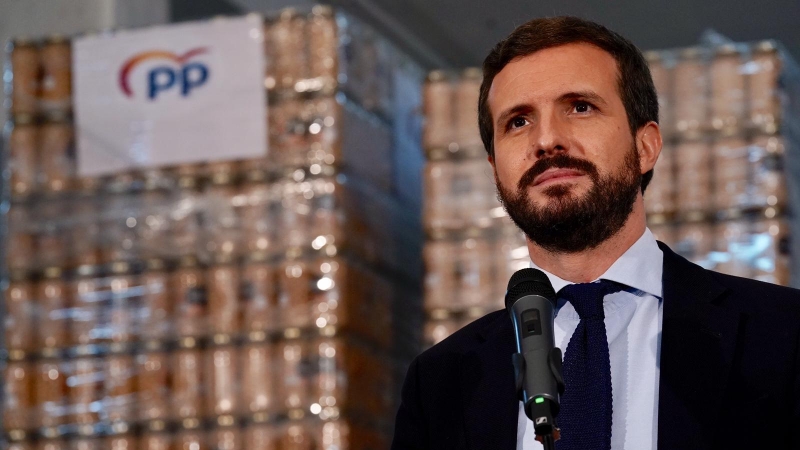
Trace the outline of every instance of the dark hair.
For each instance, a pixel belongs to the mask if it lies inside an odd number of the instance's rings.
[[[559,17],[534,19],[518,27],[507,37],[496,45],[485,59],[483,65],[483,79],[480,90],[478,113],[479,128],[483,143],[489,155],[494,157],[493,136],[493,122],[488,103],[488,94],[494,78],[506,65],[515,59],[529,55],[541,50],[573,43],[588,43],[608,52],[616,60],[619,73],[618,88],[625,109],[632,134],[650,121],[658,122],[658,99],[647,62],[636,46],[627,39],[599,24],[575,17],[563,16]],[[653,171],[649,170],[642,178],[642,193],[652,179]]]

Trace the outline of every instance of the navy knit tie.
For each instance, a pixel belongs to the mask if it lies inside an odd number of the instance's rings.
[[[565,389],[561,399],[561,409],[558,419],[561,431],[561,438],[557,442],[557,450],[610,450],[612,418],[612,389],[609,350],[604,320],[603,299],[605,295],[621,290],[621,286],[609,281],[602,280],[598,282],[568,285],[558,293],[559,298],[569,301],[579,315],[580,321],[568,344],[563,361],[563,376],[565,383]]]

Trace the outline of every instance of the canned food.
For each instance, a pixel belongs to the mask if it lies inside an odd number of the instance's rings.
[[[683,51],[674,71],[675,106],[674,111],[676,128],[678,132],[690,135],[695,134],[707,128],[708,108],[709,77],[706,68],[706,63],[700,50],[692,47]]]
[[[65,399],[67,395],[67,380],[68,374],[66,368],[67,363],[62,360],[44,359],[36,362],[35,396],[36,406],[35,423],[36,427],[49,428],[57,427],[66,423],[68,411],[65,404]]]
[[[100,246],[101,232],[97,218],[100,214],[100,208],[96,201],[96,197],[90,194],[81,194],[76,197],[73,205],[74,209],[72,214],[75,219],[71,224],[69,232],[70,236],[70,260],[73,267],[86,266],[95,266],[101,264]]]
[[[5,343],[11,354],[15,351],[29,352],[35,348],[34,334],[35,330],[34,323],[34,284],[24,277],[12,277],[5,290],[5,316],[4,320],[5,330]]]
[[[78,298],[74,308],[70,308],[70,290],[75,289],[75,294],[82,295],[87,293],[88,286],[82,282],[78,282],[79,290],[62,279],[62,271],[58,268],[47,268],[44,274],[44,278],[37,283],[35,295],[39,316],[39,323],[36,329],[38,348],[55,349],[79,340],[71,338],[68,329],[68,321],[71,317],[70,309],[74,309],[76,314],[73,323],[79,333],[82,325],[88,325],[86,314],[94,314],[94,309],[84,310],[83,307],[89,308],[83,298]],[[89,340],[88,331],[82,335],[83,340]]]
[[[242,389],[241,399],[246,412],[251,414],[265,412],[269,412],[274,408],[273,375],[272,347],[267,341],[246,343],[242,349],[242,376],[240,381]]]
[[[69,342],[73,345],[85,346],[99,343],[101,339],[101,316],[109,300],[108,292],[104,288],[106,281],[95,273],[87,271],[70,282],[70,294],[72,301],[70,328],[71,338]]]
[[[780,85],[779,80],[783,65],[781,56],[774,44],[769,40],[756,45],[751,61],[747,64],[752,70],[749,79],[749,96],[750,118],[751,123],[760,129],[768,133],[774,133],[780,120],[781,104],[779,94]]]
[[[308,347],[299,341],[287,341],[278,345],[276,349],[280,371],[277,379],[280,384],[275,391],[279,396],[279,404],[284,408],[290,410],[305,410],[309,403],[309,380],[306,368],[308,364]]]
[[[278,303],[281,313],[282,325],[286,327],[304,327],[310,325],[311,318],[310,307],[310,275],[309,271],[304,263],[297,261],[288,261],[282,265],[279,275],[279,286]]]
[[[215,429],[210,432],[210,448],[217,450],[239,450],[243,449],[243,434],[240,428],[236,427],[221,427]]]
[[[197,264],[196,258],[185,258],[177,270],[171,274],[172,284],[175,290],[175,301],[174,305],[176,320],[176,331],[180,337],[198,337],[203,335],[207,332],[206,313],[208,298],[206,287],[204,283],[204,272]]]
[[[139,450],[139,442],[138,438],[134,435],[130,434],[124,434],[118,435],[110,436],[106,438],[106,443],[104,448],[108,450]]]
[[[711,122],[714,129],[732,131],[742,126],[745,115],[745,79],[742,55],[734,45],[724,45],[719,47],[710,68],[711,100]]]
[[[41,265],[45,267],[62,267],[66,265],[67,260],[67,242],[68,236],[65,231],[65,224],[64,219],[67,206],[59,199],[49,199],[39,204],[38,213],[41,215],[37,218],[40,226],[37,235],[37,244],[38,258]]]
[[[212,319],[209,324],[212,334],[233,334],[240,331],[240,322],[239,293],[240,280],[238,267],[233,264],[217,264],[208,269],[208,299],[209,315]]]
[[[198,429],[186,429],[178,432],[175,438],[174,450],[211,450],[211,448],[207,445],[205,433]]]
[[[478,104],[480,87],[482,80],[482,73],[480,68],[469,68],[464,71],[457,84],[455,90],[455,101],[456,107],[455,122],[456,142],[462,147],[473,147],[482,148],[482,140],[479,132],[478,119]]]
[[[248,332],[263,332],[273,329],[277,323],[276,317],[278,310],[276,303],[276,288],[275,271],[273,267],[265,262],[263,256],[253,254],[242,270],[242,276],[241,293],[243,301],[243,328]]]
[[[246,449],[273,450],[278,450],[278,437],[279,433],[274,425],[262,423],[250,423],[245,429],[245,435],[244,440]]]
[[[21,116],[15,122],[8,140],[9,147],[8,166],[11,176],[10,185],[11,191],[14,195],[23,196],[27,195],[35,190],[37,183],[37,168],[39,160],[39,143],[41,136],[40,128],[34,124],[31,118],[26,116]]]
[[[706,213],[711,207],[711,184],[712,180],[710,168],[712,151],[706,143],[699,141],[687,141],[678,145],[675,156],[677,181],[676,203],[677,211],[684,215],[696,213]]]
[[[713,149],[714,165],[714,184],[716,192],[714,197],[717,209],[723,210],[736,209],[746,206],[749,202],[749,168],[750,164],[749,159],[750,150],[743,138],[726,138],[716,142]]]
[[[172,292],[169,275],[166,269],[164,261],[159,259],[148,260],[148,269],[141,275],[141,283],[143,288],[141,318],[141,327],[142,337],[146,340],[164,340],[169,337],[172,326]]]
[[[8,361],[4,367],[2,404],[3,410],[3,425],[6,430],[27,430],[32,428],[34,401],[33,383],[34,377],[32,364],[26,361]]]
[[[34,43],[19,41],[15,41],[13,47],[10,60],[12,73],[11,114],[36,114],[40,92],[40,76],[41,70],[39,49]]]
[[[173,359],[172,399],[173,415],[176,419],[201,418],[205,416],[203,389],[203,354],[201,350],[195,349],[179,349],[172,355]]]
[[[280,448],[283,450],[311,450],[317,447],[312,431],[307,426],[300,424],[294,424],[287,427],[280,439]]]
[[[42,46],[41,51],[42,70],[41,93],[42,106],[45,111],[58,111],[69,109],[71,105],[72,72],[71,67],[71,49],[69,41],[63,38],[57,37],[49,40]]]
[[[239,372],[239,357],[238,350],[231,346],[209,348],[206,355],[207,390],[207,411],[214,415],[230,415],[239,413],[239,402],[237,376]]]
[[[137,355],[136,360],[138,368],[138,392],[139,416],[142,421],[157,420],[167,420],[169,411],[170,381],[169,355],[164,352],[154,352]]]
[[[422,141],[425,148],[447,148],[454,139],[453,133],[454,111],[453,90],[450,81],[445,73],[441,71],[434,71],[429,74],[426,82],[423,87],[423,111],[425,118],[425,124]]]
[[[330,88],[334,86],[338,77],[338,41],[336,21],[332,9],[326,5],[319,5],[314,7],[307,26],[308,46],[311,53],[309,59],[311,77],[320,80],[324,88]]]
[[[139,309],[140,296],[138,294],[140,286],[135,276],[130,274],[130,266],[126,263],[116,263],[112,268],[113,274],[109,279],[111,302],[108,310],[109,320],[109,329],[107,334],[111,340],[112,348],[116,347],[121,348],[132,343],[138,339],[139,332],[136,319]]]
[[[69,408],[72,412],[72,422],[80,428],[86,428],[93,427],[100,422],[100,411],[96,406],[103,400],[103,384],[105,372],[103,359],[99,358],[83,357],[71,361],[70,366],[72,370],[67,381]]]
[[[445,308],[450,308],[454,307],[457,286],[459,282],[456,271],[459,252],[458,243],[446,241],[427,241],[423,249],[424,260],[426,272],[424,282],[424,301],[426,309]]]
[[[173,443],[173,434],[162,432],[146,432],[141,436],[139,450],[175,450]]]
[[[35,236],[29,228],[32,223],[29,206],[24,204],[12,204],[8,211],[8,238],[6,242],[8,268],[12,271],[20,271],[25,272],[30,270],[34,267],[36,251],[35,250]]]
[[[48,192],[61,192],[69,189],[76,174],[75,162],[71,148],[74,138],[72,125],[64,120],[44,123],[41,127],[41,139],[39,152],[41,180],[43,189]]]
[[[494,260],[491,243],[485,239],[471,238],[463,242],[458,258],[459,290],[456,298],[460,301],[458,306],[465,307],[482,306],[492,299],[493,281],[493,268]]]
[[[113,422],[117,421],[132,422],[136,420],[136,407],[137,381],[136,367],[133,356],[127,355],[109,355],[106,360],[104,379],[105,390],[104,394],[104,405],[108,419]]]

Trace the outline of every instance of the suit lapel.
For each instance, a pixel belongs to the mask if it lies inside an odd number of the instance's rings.
[[[513,332],[510,320],[504,311],[479,334],[484,343],[463,356],[461,367],[461,390],[464,394],[463,403],[465,432],[467,439],[467,448],[471,450],[514,450],[516,446],[516,438],[518,415],[518,399],[515,390],[511,355],[515,352]]]
[[[658,449],[703,449],[712,447],[721,397],[726,387],[729,373],[733,362],[737,331],[740,320],[740,313],[720,306],[714,302],[725,294],[726,288],[717,283],[708,272],[677,255],[664,245],[659,243],[664,255],[663,288],[663,318],[661,342],[658,431]]]

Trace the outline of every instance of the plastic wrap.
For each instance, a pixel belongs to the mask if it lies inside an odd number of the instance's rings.
[[[482,74],[480,68],[468,68],[458,75],[440,71],[434,71],[429,74],[423,89],[423,109],[425,117],[425,125],[422,142],[428,157],[434,160],[456,157],[478,157],[484,152],[478,126],[477,107]]]
[[[360,21],[321,5],[307,12],[286,10],[265,21],[266,91],[270,151],[263,158],[143,167],[95,178],[79,178],[71,109],[69,39],[17,42],[9,48],[8,101],[12,119],[7,125],[6,251],[4,261],[3,438],[10,448],[61,449],[308,449],[385,448],[399,385],[396,370],[419,346],[403,338],[415,334],[410,316],[393,314],[419,303],[421,230],[416,196],[400,182],[419,182],[420,161],[397,153],[412,147],[418,154],[420,69],[384,38]]]
[[[489,312],[502,308],[508,280],[514,272],[530,266],[527,244],[521,232],[510,224],[471,236],[427,241],[424,248],[424,257],[426,270],[424,299],[428,320],[425,326],[424,337],[426,345],[434,345],[465,324]]]
[[[648,56],[659,93],[660,102],[675,105],[675,134],[668,124],[664,150],[656,169],[652,191],[645,194],[649,225],[659,238],[691,260],[705,267],[725,273],[781,284],[789,284],[792,265],[789,240],[790,229],[796,221],[791,220],[798,196],[790,193],[797,142],[796,133],[797,87],[800,83],[796,66],[789,56],[773,41],[751,44],[730,43],[697,47],[676,51],[652,52]],[[665,157],[674,161],[674,198],[670,201],[668,188],[658,183]],[[676,54],[681,55],[672,71],[665,70]],[[672,200],[676,214],[671,216],[667,207]],[[670,158],[670,148],[674,148],[674,158]]]

